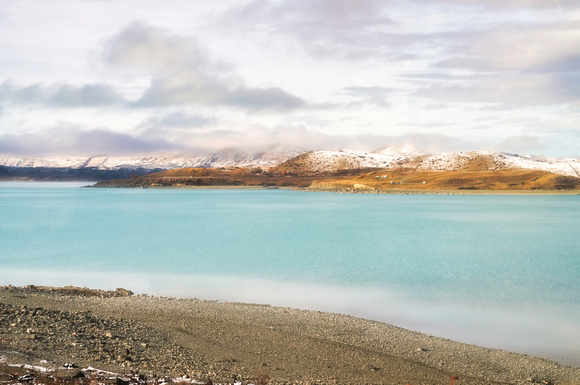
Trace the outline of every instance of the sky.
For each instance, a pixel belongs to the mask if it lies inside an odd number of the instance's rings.
[[[411,144],[429,152],[487,150],[566,157],[580,157],[580,0],[167,0],[0,0],[0,154],[25,155],[74,154],[147,154],[165,152],[201,152],[232,148],[255,150],[336,150],[371,151],[385,146]]]

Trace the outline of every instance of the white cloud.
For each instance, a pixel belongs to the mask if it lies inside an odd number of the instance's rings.
[[[25,0],[1,4],[0,32],[0,86],[0,147],[21,151],[41,150],[44,142],[47,151],[91,150],[90,141],[100,148],[135,150],[285,144],[298,147],[366,149],[413,140],[420,147],[444,150],[517,147],[566,155],[577,152],[580,108],[580,4],[575,0],[316,0],[302,1],[238,0],[194,1],[178,0],[170,6],[156,1],[127,2],[54,0],[49,7],[37,0]]]
[[[467,79],[459,78],[457,82],[432,82],[423,87],[419,88],[415,95],[421,97],[427,97],[439,101],[444,101],[464,104],[475,103],[482,103],[503,105],[507,108],[515,108],[523,106],[543,106],[572,103],[580,100],[579,78],[573,77],[567,82],[562,82],[561,78],[552,74],[543,74],[529,73],[519,74],[507,73],[505,74],[493,74],[472,76]]]
[[[210,54],[200,46],[196,38],[183,36],[172,33],[168,30],[139,22],[134,22],[106,41],[103,50],[103,59],[112,66],[132,70],[136,68],[147,71],[151,75],[150,85],[134,105],[138,107],[166,106],[192,104],[225,105],[253,110],[270,109],[288,110],[304,106],[305,101],[277,87],[262,88],[249,86],[240,78],[228,71],[230,66],[212,58]]]
[[[86,128],[65,122],[61,122],[57,125],[35,132],[26,132],[14,134],[0,134],[0,153],[20,155],[73,154],[87,155],[106,154],[149,153],[163,151],[177,151],[185,149],[177,144],[172,144],[157,138],[153,140],[142,138],[125,133],[114,132],[104,128]]]
[[[125,99],[110,85],[102,83],[80,85],[60,84],[45,85],[41,83],[37,83],[26,86],[16,86],[8,81],[0,84],[0,102],[5,103],[28,105],[37,105],[45,107],[65,108],[92,107],[96,107],[125,104]]]

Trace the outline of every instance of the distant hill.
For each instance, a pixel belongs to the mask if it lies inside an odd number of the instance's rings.
[[[0,156],[0,179],[13,179],[56,180],[65,179],[102,180],[118,178],[128,178],[133,175],[140,176],[163,170],[183,168],[256,167],[271,167],[279,164],[284,161],[301,153],[301,151],[280,149],[261,152],[252,152],[239,150],[227,149],[222,151],[200,154],[168,154],[117,156],[100,155],[96,156],[67,156],[61,155],[38,157]]]
[[[354,192],[407,191],[445,191],[453,190],[462,191],[471,190],[518,191],[547,190],[552,191],[557,190],[576,191],[580,192],[580,178],[576,177],[555,174],[548,171],[519,169],[505,169],[493,171],[458,170],[454,171],[446,171],[391,169],[382,169],[384,170],[362,173],[354,178],[347,179],[343,178],[339,179],[329,177],[315,181],[308,188],[313,190]]]
[[[540,156],[521,156],[514,154],[489,152],[485,151],[419,155],[401,154],[390,151],[377,151],[369,153],[361,152],[335,151],[314,151],[305,153],[286,161],[275,167],[275,171],[300,175],[332,173],[347,169],[385,168],[415,170],[448,171],[493,171],[515,169],[540,170],[560,175],[580,177],[580,159],[563,159]]]
[[[314,151],[302,153],[298,151],[249,152],[230,150],[201,155],[178,155],[160,154],[152,156],[120,156],[70,157],[60,156],[40,158],[30,158],[0,157],[0,179],[14,179],[21,178],[43,180],[79,179],[84,180],[109,180],[99,183],[98,187],[184,187],[217,186],[306,187],[322,189],[363,189],[372,190],[431,189],[552,190],[574,190],[580,188],[580,160],[479,151],[441,154],[425,154],[420,149],[410,146],[390,146],[371,152],[331,151]]]
[[[327,191],[360,192],[381,192],[411,190],[423,191],[448,190],[580,190],[580,177],[576,174],[577,160],[562,160],[540,157],[522,157],[515,155],[486,152],[479,152],[433,155],[396,155],[392,151],[386,152],[360,153],[340,151],[316,151],[302,154],[287,160],[276,166],[268,168],[185,168],[169,170],[129,179],[100,182],[95,187],[202,187],[206,186],[261,187],[296,187]]]

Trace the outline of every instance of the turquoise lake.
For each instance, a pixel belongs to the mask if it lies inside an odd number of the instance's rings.
[[[81,183],[4,182],[0,184],[0,284],[73,285],[109,289],[123,287],[138,293],[269,304],[343,313],[386,322],[410,329],[465,342],[546,357],[561,363],[580,367],[580,196],[400,195],[355,195],[273,190],[107,189],[80,188]]]

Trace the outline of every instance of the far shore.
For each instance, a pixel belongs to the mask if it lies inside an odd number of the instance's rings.
[[[347,193],[354,194],[419,195],[580,195],[580,190],[496,190],[442,189],[438,190],[428,189],[375,189],[353,188],[320,188],[314,187],[298,188],[291,186],[228,186],[224,185],[206,186],[155,186],[139,187],[117,186],[98,186],[90,185],[85,187],[100,188],[117,188],[140,189],[180,189],[203,190],[288,190],[308,192]]]
[[[177,376],[187,383],[196,383],[287,384],[449,384],[451,379],[457,384],[517,384],[578,385],[580,381],[580,368],[567,367],[546,359],[465,344],[403,329],[392,325],[344,315],[271,306],[140,295],[134,295],[128,290],[105,291],[70,287],[58,288],[29,286],[23,287],[2,286],[0,290],[0,356],[5,361],[25,364],[62,366],[66,362],[108,370],[115,373],[133,372],[151,376]]]
[[[447,190],[417,189],[375,189],[353,188],[315,188],[296,189],[299,191],[325,192],[336,193],[371,194],[418,195],[580,195],[580,190],[487,190],[451,189]]]

